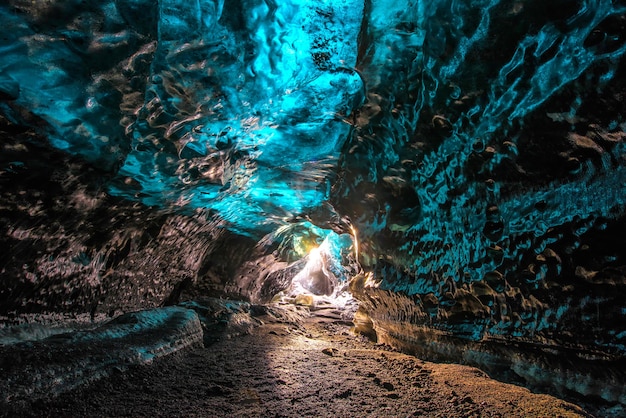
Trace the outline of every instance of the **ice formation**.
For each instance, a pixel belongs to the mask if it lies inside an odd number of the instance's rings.
[[[265,302],[297,281],[316,293],[329,294],[362,268],[381,284],[360,294],[374,327],[400,345],[435,337],[442,347],[471,345],[485,359],[489,341],[588,352],[588,358],[610,361],[623,358],[626,347],[626,256],[624,249],[626,186],[625,141],[626,87],[626,5],[610,0],[456,0],[278,1],[271,0],[47,1],[10,0],[1,5],[0,70],[2,241],[0,299],[5,317],[47,311],[105,313],[170,303],[199,294],[227,295]],[[334,240],[333,270],[314,265],[315,247]],[[307,265],[326,278],[314,284],[300,274]],[[599,397],[626,403],[619,395]]]

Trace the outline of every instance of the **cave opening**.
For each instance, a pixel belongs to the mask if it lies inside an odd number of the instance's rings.
[[[352,301],[349,284],[353,277],[362,270],[358,262],[358,239],[354,227],[347,227],[348,232],[338,232],[318,227],[307,221],[305,221],[283,227],[263,239],[278,242],[273,253],[276,258],[270,258],[269,270],[274,270],[261,283],[261,301],[289,301],[314,307],[317,302],[331,303],[338,308],[345,307],[348,302]],[[283,264],[275,271],[277,264],[276,259],[281,260]],[[267,288],[272,289],[273,293],[262,290]]]

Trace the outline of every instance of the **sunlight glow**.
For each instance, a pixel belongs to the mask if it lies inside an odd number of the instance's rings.
[[[357,264],[359,264],[359,245],[356,228],[352,225],[350,225],[350,229],[352,233],[353,240],[354,246],[354,253]]]

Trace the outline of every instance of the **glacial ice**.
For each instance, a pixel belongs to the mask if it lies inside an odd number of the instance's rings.
[[[156,11],[149,2],[51,2],[45,6],[15,1],[1,7],[1,16],[8,35],[1,40],[4,57],[0,79],[4,94],[12,98],[10,114],[18,120],[18,105],[42,120],[52,145],[113,172],[108,192],[153,206],[170,207],[190,212],[197,208],[214,209],[238,231],[250,233],[270,232],[269,226],[314,209],[329,198],[330,180],[341,149],[352,129],[346,120],[363,101],[363,81],[355,69],[362,12],[360,3],[245,2],[241,8],[219,2],[186,2],[170,0],[159,2]]]
[[[364,303],[376,296],[369,313],[381,335],[394,333],[410,341],[420,328],[453,336],[462,345],[498,340],[598,351],[611,358],[623,356],[626,347],[624,325],[626,273],[623,237],[626,199],[625,98],[626,6],[611,0],[502,1],[498,0],[372,0],[361,2],[245,0],[235,1],[47,1],[10,0],[1,5],[0,113],[14,126],[27,127],[3,148],[2,172],[8,186],[40,168],[29,157],[37,133],[48,140],[50,156],[65,156],[49,177],[68,199],[43,198],[38,190],[7,191],[6,239],[14,251],[1,267],[13,278],[0,291],[11,307],[75,306],[94,311],[155,305],[181,294],[215,291],[262,301],[287,288],[309,260],[301,244],[309,238],[343,237],[333,276],[347,278],[358,265],[375,276],[381,287],[363,295]],[[72,177],[77,166],[95,170],[84,184]],[[58,202],[72,202],[71,217],[49,210]],[[358,256],[348,256],[358,244]]]

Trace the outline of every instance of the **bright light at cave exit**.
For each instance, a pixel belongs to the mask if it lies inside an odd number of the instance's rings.
[[[298,230],[288,232],[289,240],[292,244],[292,253],[301,260],[305,260],[304,268],[293,277],[291,285],[285,292],[290,298],[300,295],[309,295],[316,299],[329,300],[337,306],[342,306],[351,298],[345,286],[358,266],[354,257],[355,237],[349,234],[338,234],[332,231],[319,228],[305,221]]]

